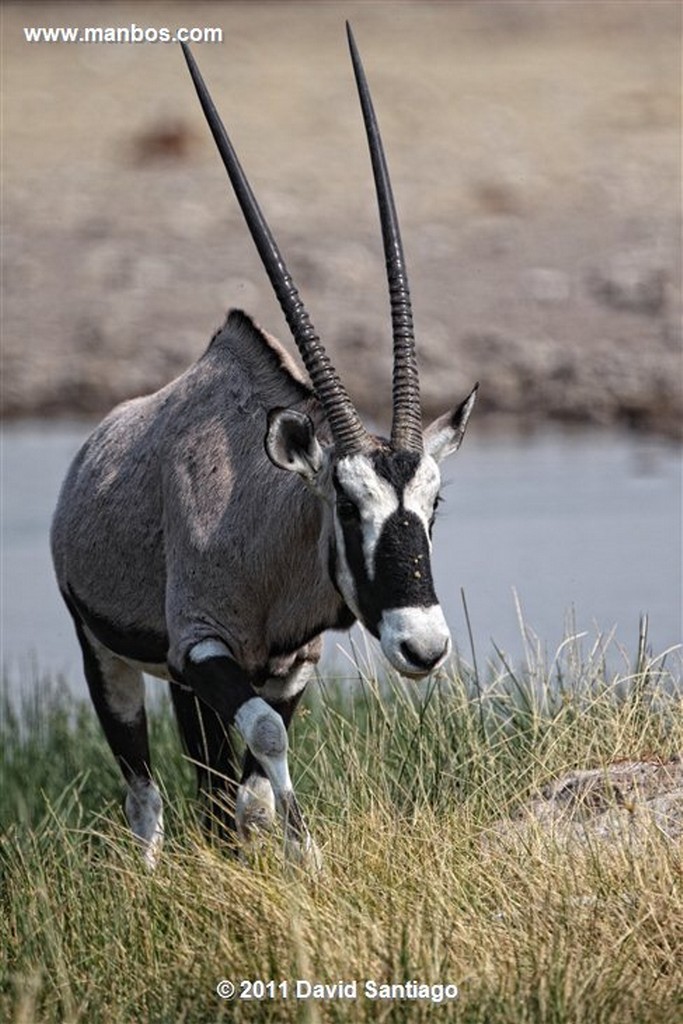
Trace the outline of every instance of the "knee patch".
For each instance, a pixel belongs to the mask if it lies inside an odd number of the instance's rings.
[[[271,712],[269,716],[262,716],[255,722],[252,745],[252,751],[255,756],[277,757],[285,752],[287,748],[287,737],[285,728],[281,718],[277,713]]]
[[[281,757],[287,751],[287,735],[285,726],[279,714],[275,711],[260,697],[256,697],[247,701],[240,707],[235,716],[235,723],[251,751],[256,758],[274,758]]]

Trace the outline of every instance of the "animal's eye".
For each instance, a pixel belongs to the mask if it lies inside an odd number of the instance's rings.
[[[443,502],[441,495],[437,495],[434,504],[431,517],[429,523],[429,529],[430,537],[432,532],[434,525],[439,505]]]
[[[360,512],[358,508],[349,498],[339,496],[337,500],[337,513],[340,521],[348,523],[352,522],[356,522],[360,520]]]

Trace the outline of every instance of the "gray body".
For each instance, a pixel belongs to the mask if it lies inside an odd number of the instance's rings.
[[[288,726],[321,651],[321,635],[328,627],[347,628],[358,618],[378,641],[395,670],[418,679],[444,664],[450,652],[450,635],[431,580],[431,532],[441,482],[437,463],[460,446],[477,391],[423,432],[410,298],[399,230],[379,131],[359,56],[349,28],[349,43],[373,165],[387,266],[394,343],[393,422],[389,440],[367,432],[312,325],[188,48],[182,46],[195,87],[242,210],[310,378],[310,385],[283,348],[242,313],[234,310],[197,363],[157,393],[122,404],[101,423],[77,455],[64,483],[53,522],[52,549],[58,583],[74,621],[93,704],[127,784],[126,815],[150,867],[156,863],[163,837],[163,804],[152,774],[144,704],[143,670],[170,681],[172,699],[186,750],[196,767],[199,789],[207,797],[205,825],[222,837],[247,839],[280,816],[288,852],[317,866],[319,859],[295,798],[287,764]],[[234,726],[246,744],[241,768],[237,767],[230,735]]]
[[[170,664],[180,675],[186,655],[197,642],[209,638],[222,639],[239,665],[254,675],[265,670],[270,660],[292,653],[338,620],[345,605],[325,572],[328,551],[318,543],[325,509],[297,475],[280,472],[267,456],[264,445],[269,409],[289,407],[310,415],[324,440],[329,433],[317,400],[283,347],[257,329],[246,315],[234,311],[202,357],[180,377],[155,394],[130,401],[114,409],[83,446],[67,476],[53,522],[52,544],[59,589],[123,634],[149,638],[129,650],[141,663],[154,664],[160,644],[167,650],[158,672],[165,674]]]

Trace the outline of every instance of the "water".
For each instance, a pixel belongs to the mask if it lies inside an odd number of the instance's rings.
[[[568,616],[574,615],[576,628],[594,635],[615,629],[617,640],[633,655],[636,649],[640,614],[648,613],[650,645],[656,654],[681,642],[681,453],[678,447],[662,441],[592,432],[538,434],[528,438],[470,434],[459,453],[444,466],[444,498],[435,529],[434,569],[437,589],[456,642],[469,658],[469,645],[459,588],[464,588],[480,662],[493,653],[492,639],[516,661],[524,650],[512,591],[516,591],[527,622],[552,656],[565,635]],[[32,681],[38,671],[64,674],[77,694],[85,691],[74,630],[54,583],[48,548],[49,521],[67,465],[89,430],[84,424],[30,423],[3,428],[2,508],[1,641],[3,661],[14,688]],[[325,657],[339,662],[339,634],[329,637]]]

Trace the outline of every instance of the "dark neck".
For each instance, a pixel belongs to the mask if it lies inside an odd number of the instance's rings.
[[[293,477],[289,508],[297,509],[295,519],[279,516],[275,520],[268,576],[271,582],[266,600],[269,656],[291,654],[328,629],[347,630],[355,623],[355,616],[347,606],[335,582],[336,553],[333,534],[321,501]]]

